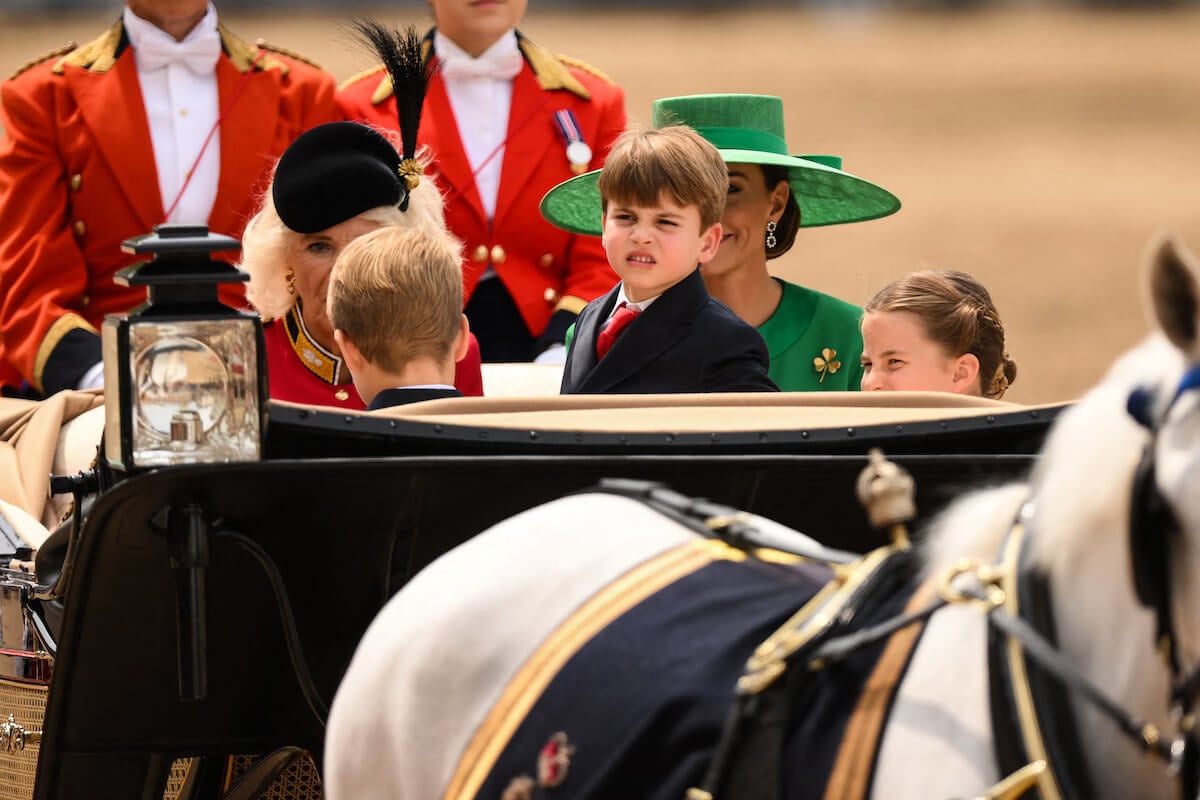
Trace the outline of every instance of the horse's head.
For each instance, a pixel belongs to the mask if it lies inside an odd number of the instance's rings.
[[[1200,263],[1171,236],[1156,246],[1150,262],[1148,286],[1149,305],[1165,339],[1178,351],[1181,367],[1156,383],[1143,385],[1129,393],[1128,412],[1145,430],[1146,444],[1134,479],[1130,511],[1131,566],[1138,600],[1157,614],[1157,638],[1174,649],[1167,656],[1175,660],[1176,671],[1186,673],[1200,665]]]

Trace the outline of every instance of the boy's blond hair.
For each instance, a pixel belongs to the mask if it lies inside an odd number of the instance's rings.
[[[463,300],[460,246],[447,234],[387,226],[353,240],[339,255],[330,274],[327,309],[331,324],[349,337],[367,361],[387,371],[397,372],[414,359],[425,357],[443,361],[450,358],[460,330]]]
[[[656,207],[664,193],[680,207],[696,206],[699,211],[701,229],[705,230],[721,220],[729,185],[728,168],[717,149],[693,129],[685,126],[669,126],[661,128],[629,128],[616,139],[605,161],[598,183],[603,211],[607,212],[609,202],[644,207]]]

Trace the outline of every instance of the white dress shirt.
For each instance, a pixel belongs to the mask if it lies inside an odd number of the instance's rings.
[[[211,2],[205,15],[182,42],[125,8],[123,16],[124,27],[134,54],[153,146],[155,162],[164,213],[179,198],[179,203],[166,221],[207,225],[217,194],[220,165],[220,132],[214,130],[219,117],[219,100],[215,66],[221,50],[216,11]],[[186,179],[211,131],[213,135],[190,181]]]
[[[474,173],[475,184],[488,220],[494,219],[513,90],[513,79],[520,71],[523,61],[514,31],[507,32],[476,60],[439,31],[435,31],[434,48],[441,65],[441,72],[467,158]]]

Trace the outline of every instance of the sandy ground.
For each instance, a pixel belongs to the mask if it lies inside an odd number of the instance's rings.
[[[925,265],[972,271],[991,287],[1009,334],[1009,347],[1021,373],[1008,398],[1026,403],[1072,399],[1098,378],[1116,353],[1135,342],[1146,329],[1138,279],[1141,255],[1154,232],[1169,225],[1200,251],[1200,47],[1200,10],[1136,14],[1036,10],[1025,6],[955,16],[915,13],[868,15],[779,9],[737,13],[537,12],[522,29],[542,43],[600,66],[627,89],[630,117],[646,120],[655,97],[714,91],[761,92],[784,97],[792,152],[841,154],[848,170],[881,183],[902,198],[905,208],[887,220],[803,232],[796,246],[776,267],[780,275],[860,303],[893,277]],[[228,23],[245,38],[263,37],[316,59],[342,80],[370,65],[369,57],[350,46],[337,17],[315,13],[229,14]],[[113,14],[30,19],[0,17],[0,74],[8,75],[27,60],[70,40],[85,41],[101,32]],[[410,4],[373,13],[385,22],[428,24],[422,6]]]

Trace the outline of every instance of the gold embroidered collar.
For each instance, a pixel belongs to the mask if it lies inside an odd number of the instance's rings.
[[[320,344],[308,333],[299,310],[299,301],[287,313],[282,321],[290,344],[301,364],[313,374],[326,383],[332,385],[342,385],[350,382],[350,377],[340,357],[335,355]]]

